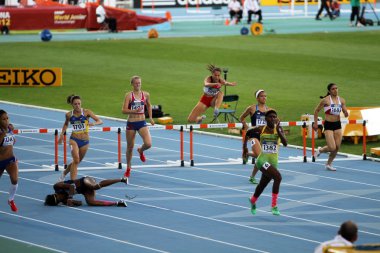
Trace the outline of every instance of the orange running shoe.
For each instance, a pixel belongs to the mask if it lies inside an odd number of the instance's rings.
[[[17,212],[18,210],[17,206],[15,204],[14,200],[8,200],[8,204],[10,205],[11,209],[13,212]]]
[[[130,176],[131,168],[127,168],[124,174],[124,177],[129,177]]]
[[[137,151],[138,151],[140,155],[140,159],[143,163],[144,162],[146,161],[145,154],[144,156],[143,152],[140,152],[140,148],[139,147]]]

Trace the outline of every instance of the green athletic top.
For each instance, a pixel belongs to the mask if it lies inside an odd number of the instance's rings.
[[[272,134],[264,133],[266,126],[264,126],[260,135],[260,139],[261,147],[262,150],[260,154],[257,159],[256,163],[258,168],[264,167],[262,166],[265,165],[264,168],[267,169],[269,165],[268,165],[264,163],[268,163],[276,168],[278,167],[278,156],[280,139],[276,129],[274,129],[274,133]]]
[[[360,7],[360,0],[350,0],[350,3],[352,7]]]

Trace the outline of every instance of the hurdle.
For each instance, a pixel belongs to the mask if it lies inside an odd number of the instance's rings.
[[[217,128],[221,129],[226,128],[230,129],[233,128],[243,128],[243,123],[220,123],[216,124],[199,124],[177,125],[150,125],[148,126],[150,130],[178,130],[180,134],[180,166],[185,167],[184,144],[184,131],[189,132],[189,163],[191,167],[195,166],[194,151],[194,129],[213,129]],[[54,134],[54,164],[53,166],[55,171],[59,171],[59,154],[58,135],[60,130],[56,129],[50,129],[43,128],[39,129],[18,129],[12,130],[14,134]],[[122,155],[121,132],[126,131],[126,127],[93,127],[89,128],[89,132],[113,132],[117,133],[117,168],[122,170]],[[302,127],[303,151],[303,162],[307,162],[307,140],[306,127],[312,125],[314,121],[291,121],[287,122],[281,122],[280,125],[284,127],[289,127],[298,126]],[[350,120],[344,119],[340,122],[347,124],[361,124],[363,128],[363,152],[362,156],[363,160],[367,160],[367,148],[366,141],[367,143],[366,133],[367,135],[366,126],[369,120]],[[67,133],[71,133],[73,129],[69,128],[66,132],[63,133],[63,166],[65,170],[67,167]],[[311,146],[312,162],[315,162],[315,131],[312,131]],[[325,121],[318,121],[318,125],[322,125]]]
[[[361,124],[363,128],[363,151],[362,156],[363,160],[367,160],[367,154],[366,156],[367,151],[366,142],[367,142],[366,137],[366,122],[367,124],[368,120],[349,120],[343,119],[345,120],[341,120],[341,123],[350,124]],[[312,148],[312,161],[315,162],[315,134],[313,129],[312,134],[312,144],[311,142]],[[318,121],[318,125],[320,125],[324,124],[324,121]],[[313,124],[313,123],[311,120],[308,125]]]

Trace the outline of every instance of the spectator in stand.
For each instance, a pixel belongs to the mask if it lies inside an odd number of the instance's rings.
[[[316,20],[321,21],[319,20],[323,20],[320,17],[320,16],[324,8],[326,10],[327,14],[330,18],[330,20],[333,20],[334,18],[331,13],[330,10],[330,9],[327,3],[327,0],[321,0],[321,4],[317,14],[316,16]]]
[[[345,221],[347,222],[342,223],[338,232],[338,233],[333,240],[327,241],[322,243],[315,249],[314,253],[321,253],[326,252],[323,250],[327,247],[336,247],[353,246],[353,244],[358,238],[358,228],[356,224],[354,222],[350,221]]]
[[[109,17],[106,13],[104,6],[104,0],[100,0],[99,3],[99,5],[96,9],[96,11],[97,23],[103,25],[108,25],[109,31],[112,32],[116,33],[117,31],[117,22],[115,18]]]
[[[331,3],[331,8],[333,17],[339,17],[340,15],[340,4],[337,0],[333,0],[332,5]]]
[[[252,20],[252,16],[253,14],[258,15],[258,22],[261,23],[262,23],[262,13],[259,0],[245,0],[244,3],[244,10],[248,13],[248,17],[247,24],[250,24]]]
[[[360,18],[359,14],[360,10],[360,0],[350,0],[351,8],[352,12],[351,10],[350,22],[350,26],[357,26],[359,27],[363,25],[360,22]],[[354,24],[355,16],[356,17],[356,21]]]
[[[229,4],[228,5],[229,12],[231,21],[233,21],[236,17],[236,23],[239,23],[242,18],[243,14],[242,6],[238,0],[231,0]]]

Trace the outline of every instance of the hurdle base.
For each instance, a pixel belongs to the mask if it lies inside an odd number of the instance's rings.
[[[190,166],[194,166],[194,160],[191,160],[190,165]]]

